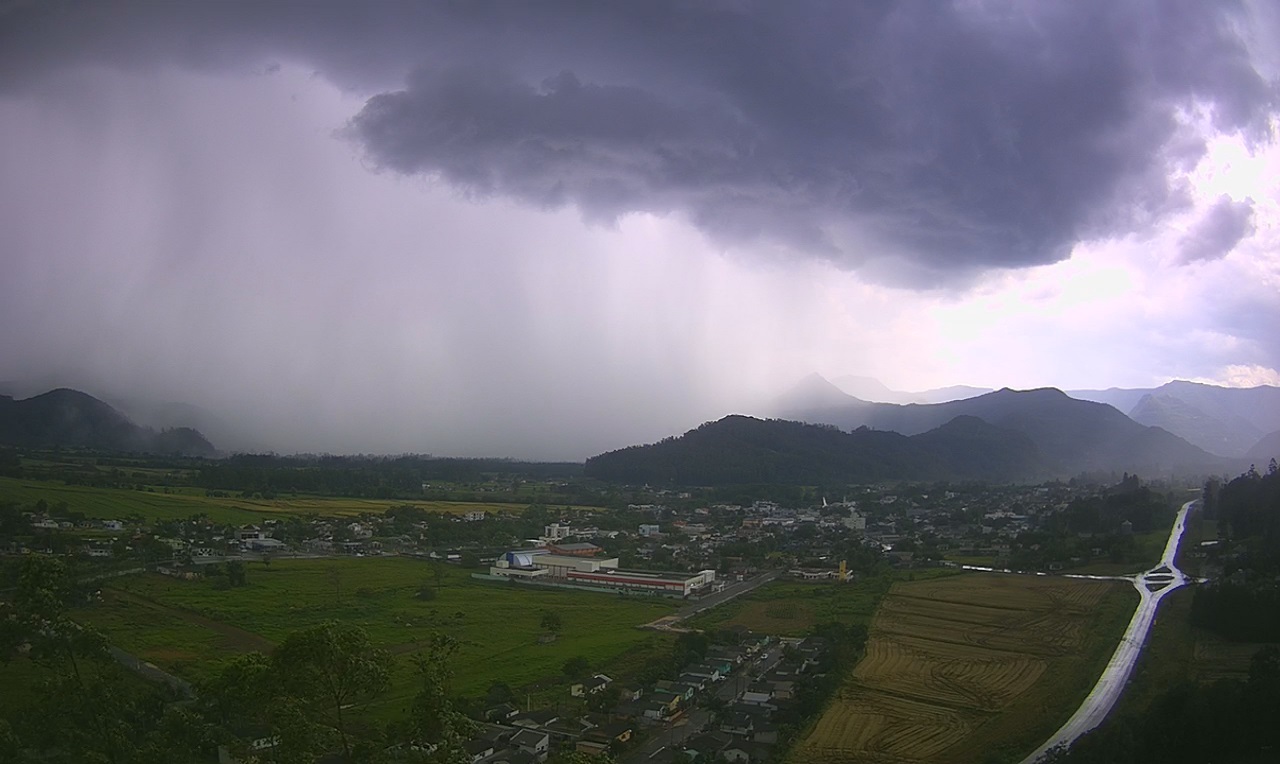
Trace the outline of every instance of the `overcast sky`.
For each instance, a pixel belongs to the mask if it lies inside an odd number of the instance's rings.
[[[186,402],[211,411],[243,439],[226,447],[572,458],[676,433],[733,411],[752,412],[806,374],[874,376],[899,391],[963,384],[991,387],[1147,387],[1178,377],[1238,385],[1280,383],[1280,16],[1274,4],[1162,0],[891,2],[288,2],[14,2],[0,1],[0,381],[73,385],[104,398]]]

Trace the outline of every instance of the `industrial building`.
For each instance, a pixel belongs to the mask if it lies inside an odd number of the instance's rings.
[[[715,579],[715,570],[705,570],[695,574],[624,570],[618,568],[618,558],[598,558],[553,554],[541,550],[509,551],[490,568],[489,576],[527,582],[625,592],[656,594],[683,598],[710,589]]]

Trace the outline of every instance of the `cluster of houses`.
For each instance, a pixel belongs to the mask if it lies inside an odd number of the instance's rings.
[[[489,711],[476,734],[463,744],[471,764],[534,764],[545,761],[552,751],[566,748],[592,754],[617,752],[631,740],[635,731],[635,724],[628,719],[604,714],[564,715],[554,710],[519,711],[515,706],[504,704]]]
[[[464,745],[471,764],[534,764],[545,760],[552,751],[569,749],[589,754],[617,754],[625,752],[655,764],[684,764],[698,757],[747,763],[768,761],[778,744],[778,728],[773,716],[790,703],[804,676],[817,662],[825,645],[818,639],[783,640],[780,649],[775,638],[742,632],[740,644],[711,646],[702,660],[683,669],[677,678],[657,681],[650,689],[616,689],[612,679],[601,674],[571,685],[572,696],[588,699],[613,687],[616,700],[605,712],[567,715],[554,710],[523,711],[509,703],[488,709],[479,731]],[[632,740],[642,738],[651,742],[647,748],[636,750]],[[785,649],[790,660],[780,660]]]

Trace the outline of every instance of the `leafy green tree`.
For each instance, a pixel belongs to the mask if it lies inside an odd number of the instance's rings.
[[[455,708],[449,697],[453,658],[462,646],[461,642],[451,636],[436,634],[425,649],[415,659],[421,685],[413,701],[408,731],[417,742],[435,747],[429,760],[443,764],[467,764],[470,759],[463,746],[475,729],[474,723]]]
[[[271,661],[284,691],[297,700],[300,707],[322,726],[336,732],[346,759],[352,761],[353,742],[349,729],[348,711],[353,705],[370,701],[389,687],[391,661],[388,653],[373,647],[367,633],[360,627],[331,621],[309,629],[291,634],[272,654]]]
[[[579,678],[586,674],[590,668],[589,663],[585,657],[581,656],[574,656],[566,661],[563,665],[562,669],[564,674],[571,678]]]
[[[123,764],[194,760],[207,737],[190,716],[167,711],[164,699],[157,693],[126,683],[123,670],[110,659],[105,638],[93,629],[76,624],[69,616],[69,606],[84,599],[73,574],[62,559],[35,557],[25,561],[7,614],[0,654],[7,664],[10,660],[30,660],[43,674],[25,705],[24,712],[0,730],[0,752],[19,752],[0,761],[21,761],[31,751],[39,762],[101,762]],[[25,644],[27,657],[17,658],[11,648]],[[0,668],[0,687],[8,683],[2,673],[8,668]]]
[[[245,564],[239,560],[228,560],[225,564],[224,568],[229,587],[241,587],[247,585],[247,574]]]
[[[561,616],[558,612],[548,610],[543,612],[541,617],[540,624],[541,628],[554,634],[559,635],[563,627],[563,620]]]

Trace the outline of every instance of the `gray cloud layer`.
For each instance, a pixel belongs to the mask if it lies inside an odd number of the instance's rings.
[[[540,206],[577,205],[589,219],[609,219],[633,211],[678,212],[724,243],[771,241],[889,278],[927,284],[991,267],[1017,267],[1060,260],[1082,238],[1123,234],[1186,204],[1167,172],[1198,159],[1204,145],[1179,131],[1179,108],[1209,106],[1216,128],[1262,135],[1277,107],[1277,85],[1254,69],[1242,30],[1266,37],[1246,8],[1233,3],[1073,1],[1038,3],[599,3],[207,3],[35,5],[5,15],[0,64],[12,74],[84,59],[147,66],[158,60],[205,67],[243,67],[275,57],[300,57],[336,81],[375,94],[348,128],[377,167],[441,177],[471,195],[508,197]],[[1238,216],[1197,237],[1216,247]],[[1212,256],[1190,244],[1189,258]],[[903,268],[876,267],[887,258]]]
[[[1213,206],[1205,216],[1180,242],[1179,253],[1181,262],[1191,262],[1217,259],[1230,253],[1241,240],[1255,231],[1253,203],[1249,200],[1235,202],[1224,196]]]

